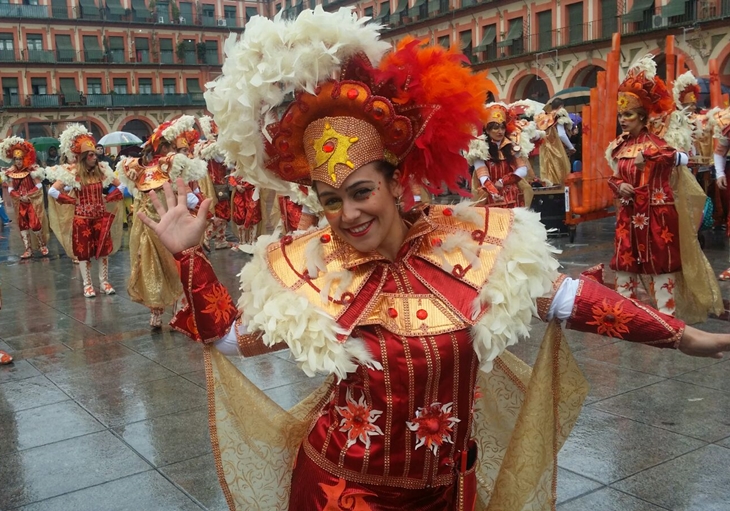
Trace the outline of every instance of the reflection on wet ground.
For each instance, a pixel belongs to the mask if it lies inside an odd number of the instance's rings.
[[[130,268],[127,247],[111,258],[111,281],[119,294],[88,299],[82,297],[80,273],[53,240],[50,258],[19,261],[20,239],[13,225],[0,231],[0,267],[4,305],[0,315],[0,348],[15,355],[16,364],[0,368],[0,510],[163,510],[228,509],[217,482],[208,435],[205,384],[200,347],[168,328],[150,333],[146,308],[130,300],[124,286]],[[565,511],[604,510],[727,510],[730,496],[730,361],[688,358],[676,352],[658,350],[581,333],[567,332],[568,340],[592,388],[582,415],[559,457],[558,509]],[[277,402],[288,408],[320,382],[307,377],[281,352],[238,362],[243,371]],[[575,243],[555,237],[565,273],[575,275],[599,262],[608,262],[612,248],[613,222],[607,219],[580,225]],[[236,276],[247,256],[223,249],[210,256],[219,275],[229,289],[237,289]],[[707,234],[706,252],[717,273],[727,266],[727,242],[723,232]],[[530,363],[535,359],[544,326],[536,322],[533,337],[512,348],[514,353]],[[712,318],[699,327],[714,331],[730,331],[728,322]],[[721,282],[724,298],[730,298],[730,284]]]

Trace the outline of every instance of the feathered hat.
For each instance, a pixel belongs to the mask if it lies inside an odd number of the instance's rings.
[[[59,137],[60,143],[60,152],[70,161],[74,158],[78,159],[79,156],[86,152],[95,150],[96,141],[86,127],[81,124],[69,124]]]
[[[700,89],[698,81],[689,70],[678,77],[675,81],[673,87],[673,95],[675,103],[678,108],[682,108],[686,104],[693,103],[697,103],[700,93]]]
[[[34,146],[20,137],[12,136],[5,139],[0,145],[0,152],[7,160],[11,161],[16,158],[23,158],[23,168],[36,164],[36,152]]]
[[[370,162],[383,160],[399,167],[403,184],[415,181],[435,192],[442,183],[457,191],[460,177],[468,177],[468,168],[460,152],[468,147],[474,127],[483,123],[486,114],[482,108],[487,88],[485,76],[471,74],[462,55],[438,46],[426,46],[421,42],[408,37],[378,65],[374,65],[389,45],[378,40],[377,25],[367,25],[346,7],[330,14],[317,5],[314,11],[304,11],[293,23],[254,17],[242,39],[226,49],[228,57],[222,75],[206,93],[208,105],[220,127],[218,143],[223,145],[245,172],[247,181],[282,191],[281,180],[304,184],[319,180],[337,187],[356,169]],[[277,121],[274,112],[292,91],[296,97]],[[263,123],[265,140],[256,145],[254,134]],[[405,205],[412,199],[406,186]],[[339,71],[337,80],[329,79]]]
[[[506,126],[514,121],[511,110],[508,105],[500,102],[495,102],[493,103],[489,103],[484,106],[484,109],[486,113],[485,126],[491,123],[503,124]]]
[[[646,55],[634,66],[629,69],[627,76],[618,88],[618,113],[643,108],[651,116],[666,114],[674,110],[674,103],[664,81],[656,75],[656,65],[652,55]]]
[[[218,127],[212,117],[208,116],[203,116],[198,119],[198,123],[201,129],[202,134],[205,138],[205,139],[210,141],[216,139],[218,134]]]
[[[191,115],[183,115],[170,123],[161,133],[162,138],[171,143],[175,149],[188,148],[192,151],[195,145],[199,139],[200,135],[195,128],[195,117]]]

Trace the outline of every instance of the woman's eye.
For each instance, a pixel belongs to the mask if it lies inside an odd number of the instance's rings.
[[[365,198],[371,195],[372,189],[367,188],[363,188],[356,191],[354,195],[355,199],[359,199]]]
[[[325,206],[330,207],[338,205],[340,203],[341,203],[340,199],[338,199],[333,198],[325,201]]]

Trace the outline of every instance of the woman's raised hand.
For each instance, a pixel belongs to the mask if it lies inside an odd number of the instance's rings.
[[[151,219],[141,210],[138,214],[139,219],[156,233],[163,245],[173,254],[177,253],[200,244],[206,227],[208,210],[212,199],[205,199],[200,206],[197,215],[192,215],[187,206],[187,194],[190,190],[182,178],[178,178],[176,182],[177,188],[177,196],[174,192],[170,183],[164,183],[163,188],[167,206],[162,205],[155,192],[150,192],[149,196],[152,203],[160,217],[158,223]]]

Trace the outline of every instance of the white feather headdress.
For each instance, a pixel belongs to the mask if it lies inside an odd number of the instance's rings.
[[[162,131],[162,135],[168,142],[173,143],[175,139],[187,131],[194,129],[195,123],[195,117],[191,115],[184,115],[176,119],[175,119],[169,127]]]
[[[215,139],[218,135],[213,132],[213,121],[212,117],[206,115],[199,118],[198,121],[200,127],[203,135],[205,139],[210,141]]]
[[[272,20],[259,16],[252,17],[239,41],[234,33],[227,40],[224,46],[226,56],[220,77],[206,85],[205,96],[208,110],[212,113],[219,128],[218,143],[237,169],[242,169],[248,182],[284,193],[289,192],[289,185],[265,170],[265,155],[262,128],[276,121],[276,108],[295,92],[301,90],[313,93],[317,84],[323,80],[332,77],[346,59],[358,53],[364,53],[375,66],[390,47],[389,43],[379,40],[378,32],[381,26],[373,23],[367,24],[368,18],[359,18],[350,7],[344,7],[334,12],[325,12],[320,4],[313,10],[305,10],[293,21],[283,20],[280,13]]]
[[[691,71],[687,71],[675,79],[672,90],[674,101],[678,108],[682,108],[680,100],[680,95],[687,87],[692,86],[698,85],[698,81]]]
[[[67,126],[59,136],[60,146],[59,150],[61,154],[65,156],[68,161],[74,161],[76,156],[71,150],[74,141],[78,136],[85,135],[92,135],[83,124],[74,123]]]

